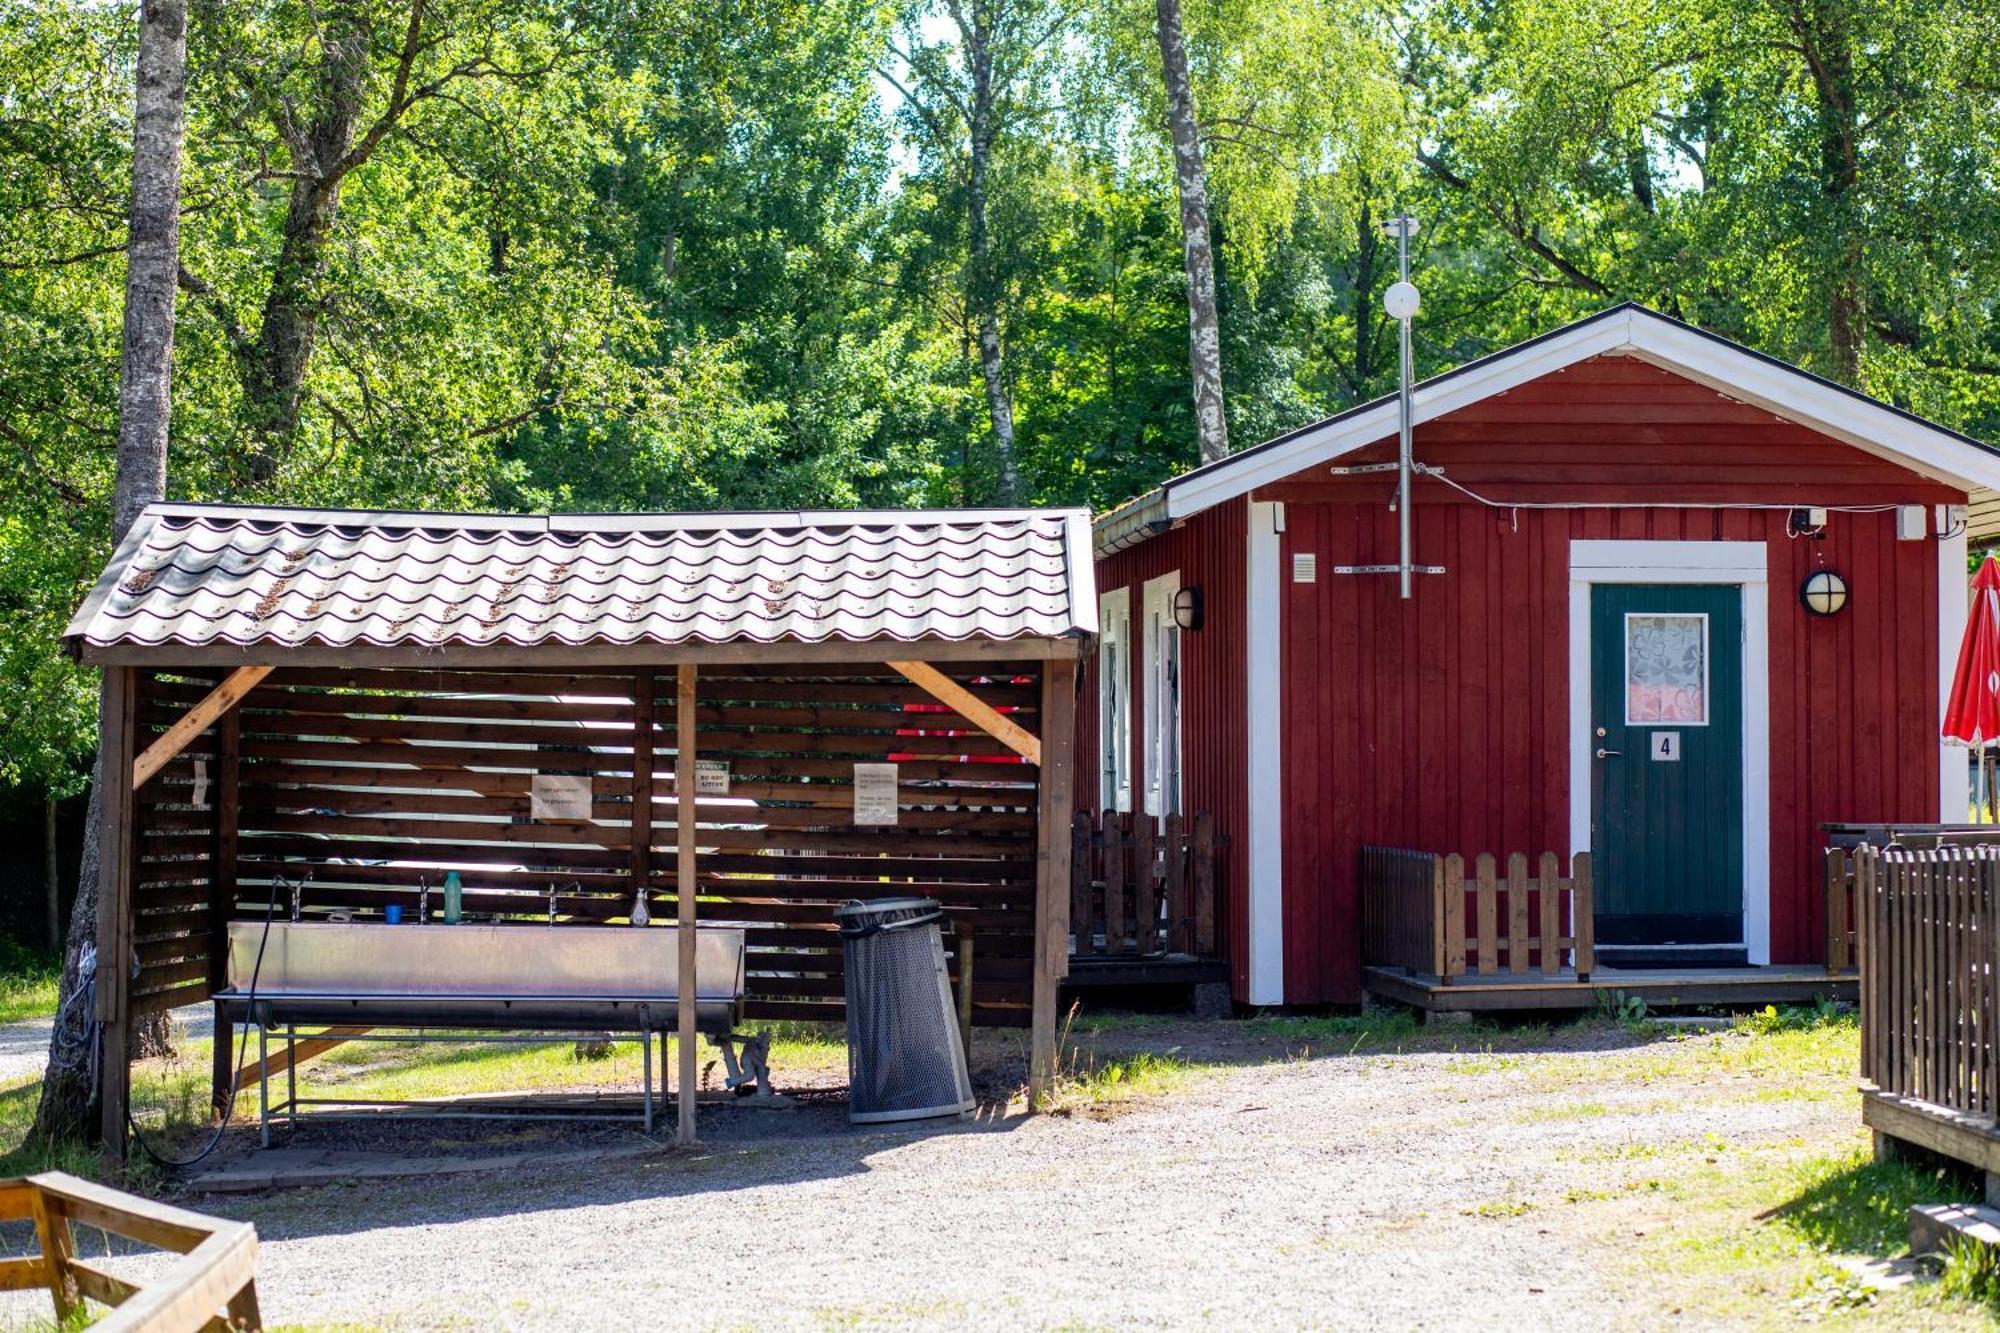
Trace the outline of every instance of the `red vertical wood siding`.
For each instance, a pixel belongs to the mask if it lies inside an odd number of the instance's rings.
[[[1360,998],[1356,872],[1359,846],[1381,842],[1442,852],[1566,852],[1569,847],[1569,543],[1577,538],[1763,540],[1768,544],[1772,950],[1774,962],[1817,962],[1824,936],[1816,857],[1825,820],[1932,820],[1937,807],[1937,540],[1897,542],[1893,513],[1833,513],[1824,541],[1788,539],[1784,511],[1670,508],[1675,503],[1817,505],[1963,502],[1963,494],[1638,362],[1606,357],[1419,427],[1416,454],[1491,498],[1571,504],[1643,503],[1642,509],[1491,510],[1425,478],[1414,505],[1417,561],[1447,566],[1444,576],[1419,576],[1414,600],[1399,601],[1393,576],[1334,576],[1331,565],[1395,562],[1397,525],[1386,504],[1393,478],[1332,479],[1320,468],[1259,491],[1255,498],[1287,500],[1282,560],[1285,987],[1287,1003],[1355,1002]],[[1797,586],[1818,562],[1848,578],[1850,606],[1834,618],[1810,617],[1798,603]],[[1223,714],[1189,707],[1189,751],[1198,731],[1241,737],[1241,686]],[[1316,583],[1290,583],[1290,555],[1310,551],[1320,558]],[[1232,876],[1232,922],[1240,922],[1241,867]],[[1244,826],[1233,810],[1221,825],[1240,844]],[[1152,564],[1151,542],[1124,555]],[[1385,457],[1388,444],[1356,456]]]
[[[1129,661],[1135,809],[1141,805],[1145,783],[1141,613],[1144,582],[1178,569],[1183,587],[1201,588],[1206,619],[1202,630],[1183,634],[1182,697],[1184,808],[1188,813],[1209,811],[1228,841],[1220,857],[1221,945],[1230,963],[1233,988],[1239,999],[1247,993],[1247,958],[1245,954],[1247,782],[1246,701],[1244,677],[1247,501],[1238,499],[1207,510],[1180,526],[1096,562],[1097,592],[1130,588],[1133,635]],[[1097,657],[1086,660],[1078,712],[1078,808],[1097,812],[1100,793]]]

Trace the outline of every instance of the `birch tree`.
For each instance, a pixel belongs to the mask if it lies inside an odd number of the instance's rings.
[[[879,73],[899,93],[905,122],[913,128],[932,167],[942,172],[954,187],[963,211],[967,252],[963,286],[991,432],[995,479],[992,499],[1003,505],[1020,502],[1022,487],[1016,444],[1014,399],[1007,366],[1002,258],[993,232],[993,195],[997,160],[1011,137],[1048,117],[1048,76],[1065,35],[1071,12],[1041,0],[942,0],[941,7],[926,2],[910,9]],[[949,36],[927,36],[941,20]]]
[[[169,431],[181,198],[181,162],[187,87],[187,0],[143,0],[140,11],[128,232],[115,485],[113,495],[113,543],[121,539],[145,507],[163,496]],[[87,1028],[96,1016],[78,998],[83,979],[82,960],[95,941],[102,765],[101,751],[92,782],[76,900],[73,907],[48,1064],[30,1138],[44,1143],[84,1136],[90,1099]],[[125,959],[100,959],[99,967],[125,967]]]

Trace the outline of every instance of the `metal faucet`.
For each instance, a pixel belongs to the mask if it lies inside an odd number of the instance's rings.
[[[555,883],[551,882],[549,886],[549,918],[548,923],[551,927],[555,927],[558,908],[558,891]]]
[[[429,889],[427,876],[419,874],[419,905],[418,924],[427,924],[428,918],[428,901]]]
[[[302,914],[302,900],[303,880],[291,880],[290,885],[290,920],[294,923],[300,922]]]

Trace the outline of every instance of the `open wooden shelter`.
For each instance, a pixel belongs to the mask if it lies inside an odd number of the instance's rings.
[[[414,920],[420,879],[460,872],[468,912],[540,922],[596,924],[627,919],[643,893],[656,923],[678,925],[690,975],[696,920],[744,928],[749,1014],[830,1019],[842,1014],[841,948],[831,909],[845,899],[923,894],[978,932],[977,1013],[981,1022],[1032,1024],[1031,1092],[1039,1094],[1053,1065],[1056,992],[1068,960],[1074,710],[1078,663],[1096,632],[1088,515],[1081,511],[932,511],[580,516],[489,516],[156,504],[134,526],[68,630],[72,650],[107,672],[99,943],[97,1008],[103,1034],[102,1119],[108,1152],[123,1154],[129,1087],[128,1031],[135,1015],[204,1000],[223,985],[227,923],[266,915],[278,886],[300,883],[303,914],[379,921],[392,903]],[[892,765],[893,823],[880,820],[882,768],[867,769],[876,800],[857,800],[857,765]],[[542,784],[554,776],[588,804],[554,818]],[[691,995],[682,1010],[681,1088],[692,1086]],[[219,1031],[218,1082],[233,1072]]]

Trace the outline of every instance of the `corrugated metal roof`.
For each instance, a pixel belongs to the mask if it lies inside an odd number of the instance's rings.
[[[491,516],[156,504],[141,516],[66,632],[72,641],[91,646],[422,647],[1011,639],[1072,637],[1096,631],[1087,510],[838,511],[730,514]]]

